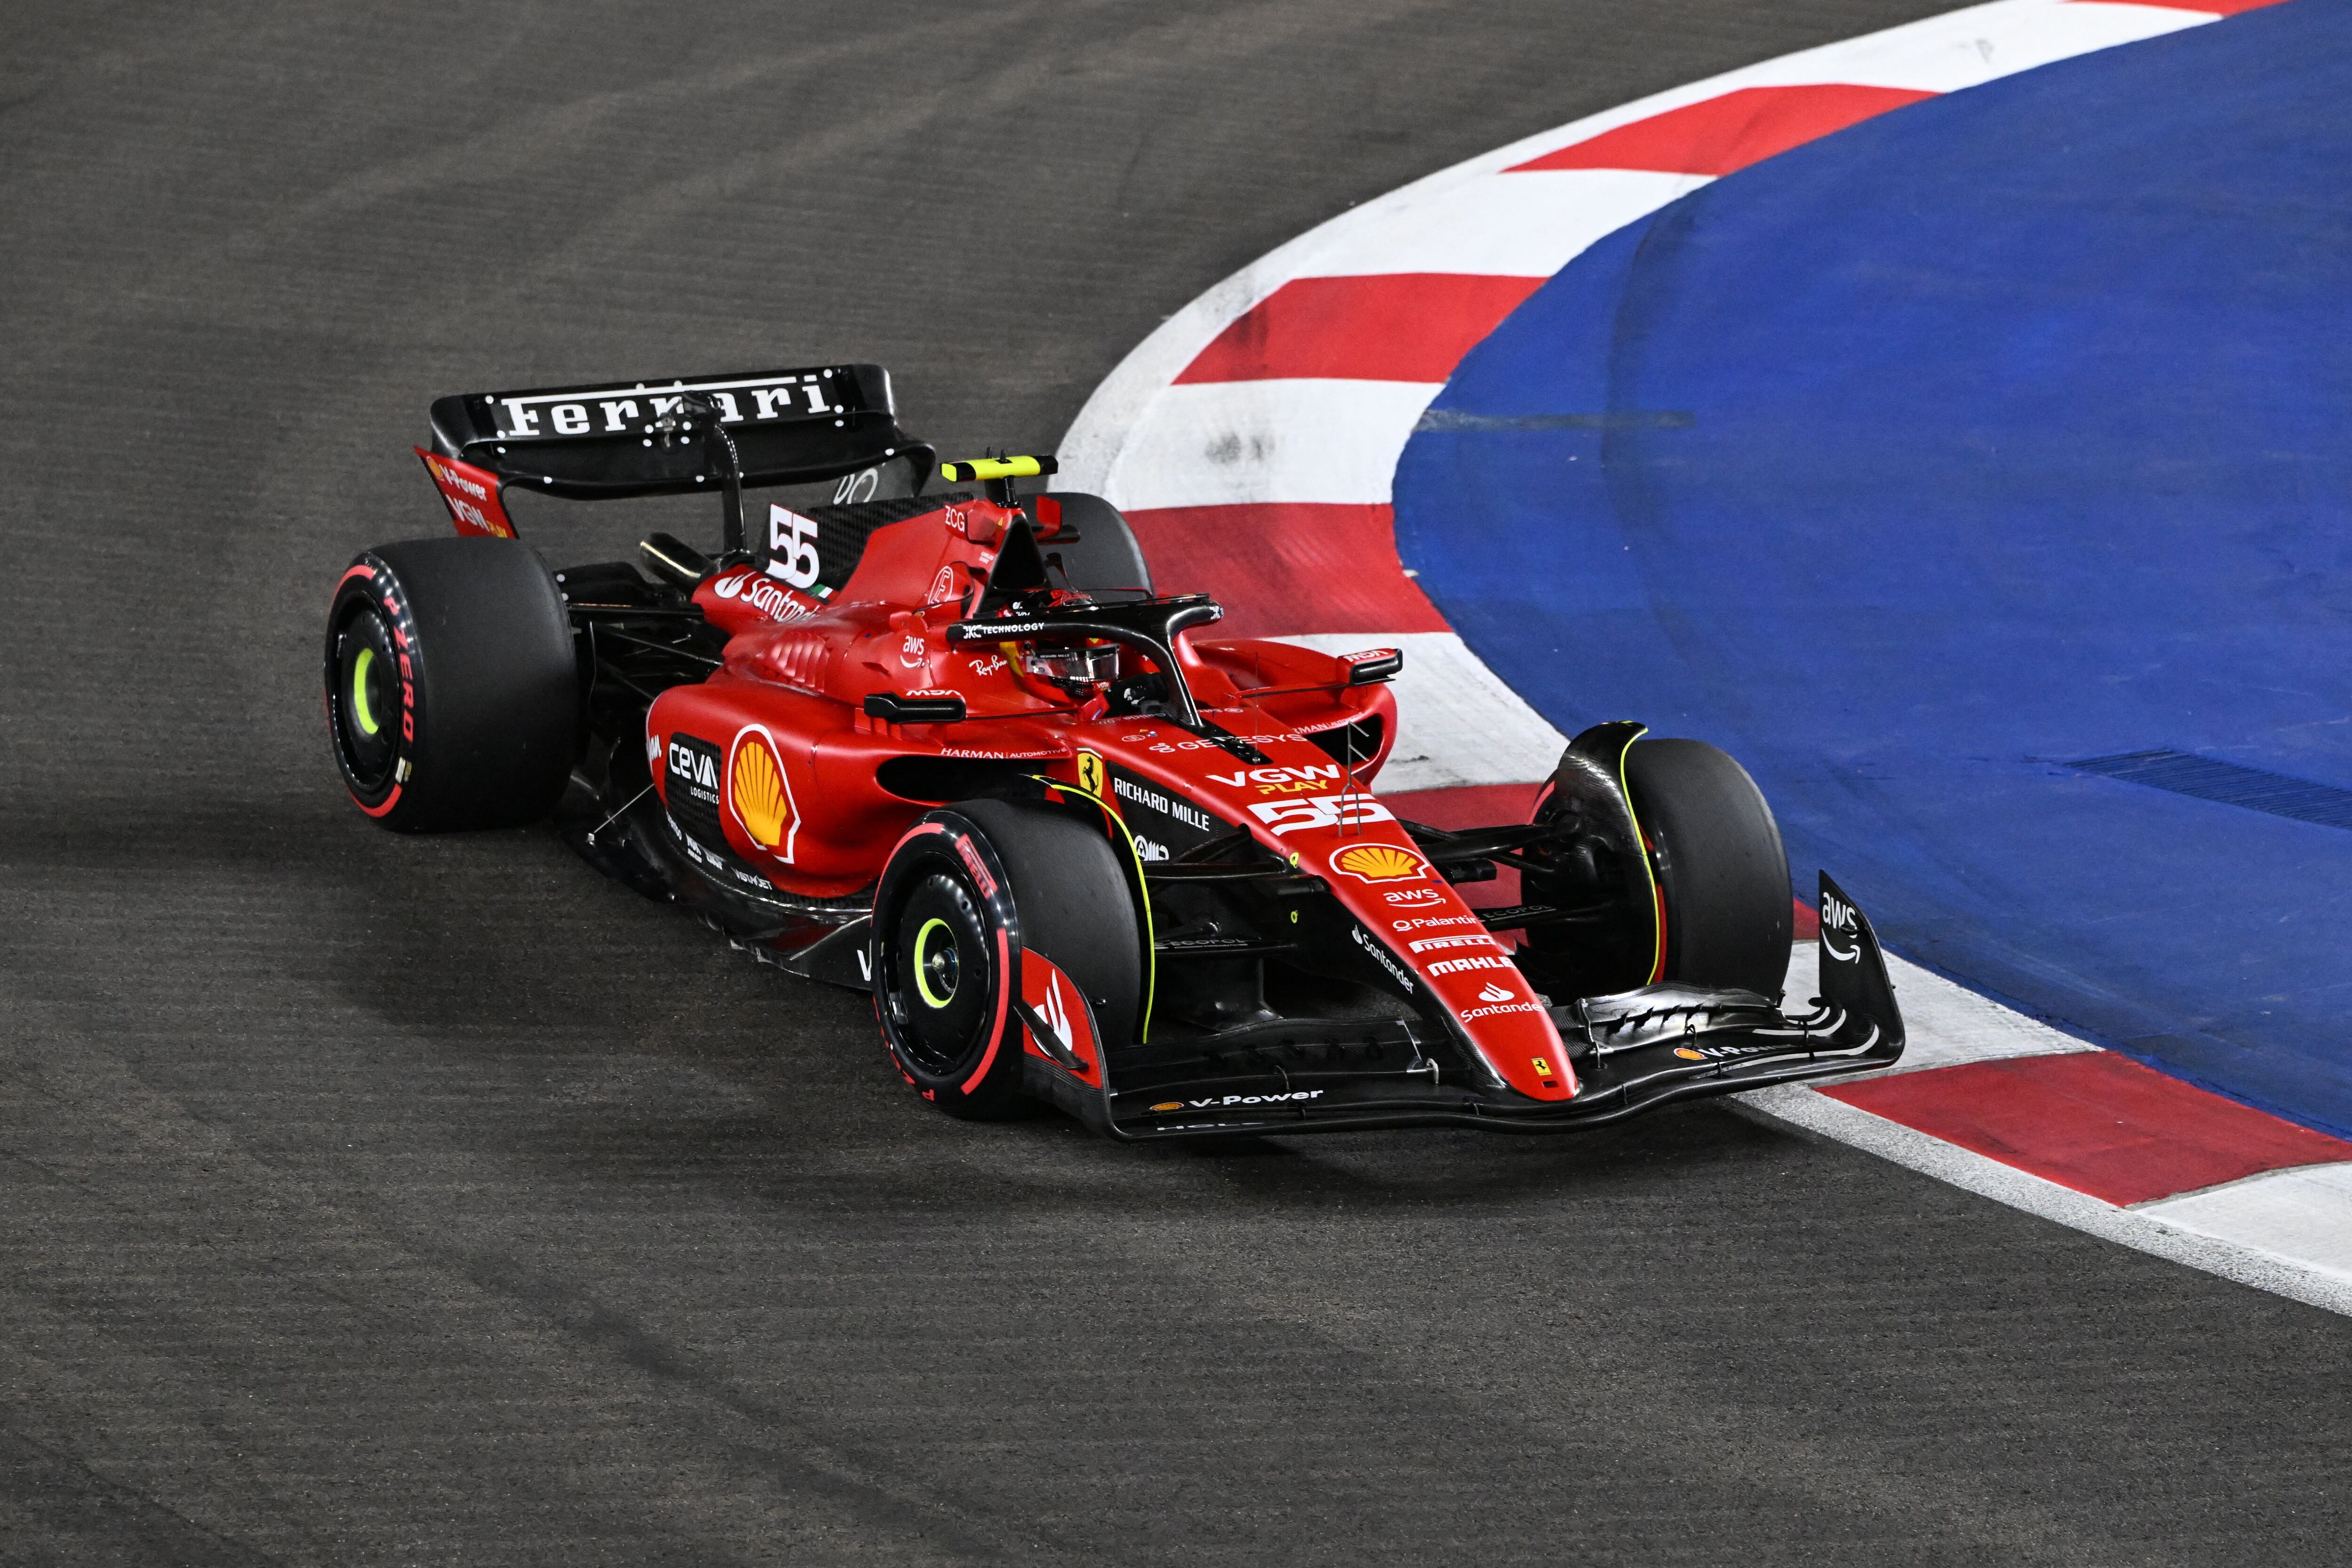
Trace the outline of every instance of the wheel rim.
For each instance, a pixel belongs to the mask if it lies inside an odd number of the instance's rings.
[[[986,1044],[993,982],[987,929],[977,898],[959,874],[945,869],[926,872],[908,891],[892,925],[892,952],[887,963],[890,1006],[905,1052],[913,1067],[930,1078],[950,1078],[968,1066]]]
[[[362,794],[378,794],[392,782],[401,751],[403,707],[397,660],[387,626],[371,608],[352,615],[338,637],[330,705],[338,752],[353,784]]]

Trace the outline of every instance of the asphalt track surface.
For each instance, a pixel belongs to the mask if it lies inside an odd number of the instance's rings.
[[[1569,1142],[1402,1133],[1212,1151],[1118,1149],[1055,1120],[974,1129],[929,1114],[884,1067],[863,1002],[756,970],[676,914],[598,880],[543,830],[425,841],[381,834],[340,798],[319,735],[315,638],[331,576],[358,546],[439,526],[409,443],[433,395],[492,386],[866,356],[893,366],[909,422],[950,447],[1051,442],[1096,381],[1159,320],[1232,268],[1346,205],[1484,148],[1675,83],[1920,15],[1895,4],[1437,6],[1341,4],[658,9],[382,6],[367,16],[113,5],[18,16],[0,63],[0,436],[7,564],[0,581],[0,1560],[32,1563],[1393,1561],[2180,1563],[2341,1560],[2352,1323],[2067,1231],[1723,1107],[1691,1109]]]

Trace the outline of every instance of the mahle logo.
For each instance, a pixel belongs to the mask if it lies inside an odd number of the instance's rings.
[[[1478,970],[1512,970],[1515,966],[1510,959],[1497,955],[1474,955],[1438,961],[1428,964],[1427,972],[1433,976]]]

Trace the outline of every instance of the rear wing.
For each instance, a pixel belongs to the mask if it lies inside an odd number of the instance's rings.
[[[653,428],[688,393],[714,402],[738,453],[743,488],[818,482],[890,464],[904,468],[903,494],[919,492],[935,468],[936,453],[898,427],[889,374],[878,364],[843,365],[447,396],[432,405],[433,453],[540,493],[580,500],[718,490],[721,482],[701,442],[661,441]]]

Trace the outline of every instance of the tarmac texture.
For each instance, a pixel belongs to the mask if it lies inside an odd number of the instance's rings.
[[[45,1564],[1160,1562],[2215,1563],[2342,1560],[2352,1323],[2063,1229],[1723,1105],[1671,1112],[1570,1142],[1396,1133],[1212,1150],[1117,1148],[1056,1118],[978,1128],[931,1114],[883,1063],[866,1002],[755,968],[688,920],[598,879],[545,831],[401,839],[365,823],[337,789],[319,722],[318,636],[331,583],[357,548],[445,526],[409,446],[444,392],[858,358],[891,366],[908,423],[948,450],[1049,446],[1095,383],[1159,320],[1237,266],[1349,205],[1487,147],[1667,86],[1939,9],[1887,3],[1466,5],[1276,3],[808,7],[53,5],[17,18],[0,64],[0,1562]],[[532,533],[561,561],[614,552],[644,509]]]

